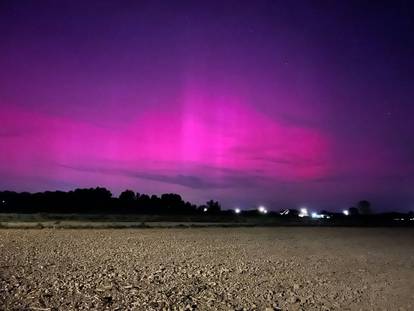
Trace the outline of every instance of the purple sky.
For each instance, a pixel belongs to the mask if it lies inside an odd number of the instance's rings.
[[[377,210],[414,210],[414,39],[413,9],[403,2],[363,4],[359,1],[291,1],[199,1],[136,1],[0,1],[0,190],[35,191],[97,186],[106,186],[115,194],[127,188],[143,193],[178,192],[188,200],[201,203],[210,198],[220,200],[226,208],[240,207],[245,208],[263,204],[272,209],[305,205],[316,209],[327,208],[336,210],[348,207],[361,199],[369,199]]]

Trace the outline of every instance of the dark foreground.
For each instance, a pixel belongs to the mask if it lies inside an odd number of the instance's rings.
[[[41,228],[56,229],[84,229],[88,228],[95,229],[115,228],[122,229],[192,227],[239,227],[243,226],[247,227],[258,226],[306,226],[351,227],[410,227],[414,228],[414,215],[393,213],[389,214],[381,214],[362,216],[345,216],[339,213],[333,214],[331,218],[327,219],[315,219],[311,217],[283,216],[275,212],[271,212],[267,215],[259,215],[255,212],[246,212],[246,215],[237,215],[232,212],[224,212],[220,214],[191,215],[155,214],[56,214],[42,213],[28,214],[0,213],[0,229],[4,228],[23,229],[37,229]]]
[[[407,228],[295,228],[279,227],[275,228],[232,228],[101,230],[67,230],[63,229],[25,230],[14,229],[0,230],[0,310],[7,310],[248,310],[414,310],[414,230]]]

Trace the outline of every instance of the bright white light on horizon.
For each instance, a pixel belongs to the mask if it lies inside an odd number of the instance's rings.
[[[300,212],[298,216],[301,217],[308,217],[309,215],[307,208],[300,208]]]
[[[314,211],[311,215],[312,218],[319,219],[329,219],[330,217],[329,215],[321,214],[319,214],[315,212]]]
[[[240,214],[241,212],[240,208],[236,208],[235,211],[236,214]]]
[[[259,212],[265,214],[269,213],[268,212],[267,209],[263,206],[259,206],[258,209]]]
[[[346,216],[350,215],[349,214],[349,211],[347,210],[343,210],[343,214]]]
[[[204,208],[203,211],[206,212],[209,210],[206,208]]]

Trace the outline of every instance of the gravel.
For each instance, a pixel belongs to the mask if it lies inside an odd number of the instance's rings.
[[[0,230],[0,310],[267,310],[414,310],[414,229],[358,228],[280,228],[131,229],[75,230],[58,229]]]

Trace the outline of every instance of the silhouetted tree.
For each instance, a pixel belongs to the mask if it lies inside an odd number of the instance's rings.
[[[208,211],[208,213],[219,213],[221,211],[221,207],[219,203],[219,202],[211,200],[207,202],[206,203]]]
[[[299,210],[295,209],[290,209],[289,212],[289,214],[287,215],[297,217],[299,214]]]
[[[136,197],[134,191],[130,190],[124,190],[119,196],[119,203],[121,210],[120,208],[119,212],[130,213],[137,207]]]
[[[130,203],[135,201],[136,199],[135,193],[131,190],[126,190],[122,192],[119,197],[120,201],[127,203],[127,202]]]
[[[358,203],[358,210],[361,215],[368,215],[372,213],[371,209],[371,205],[370,202],[366,200],[363,200]]]
[[[181,214],[186,212],[185,208],[185,204],[180,195],[172,193],[161,194],[161,201],[163,205],[167,210],[169,213],[174,214]]]
[[[150,205],[150,198],[147,194],[144,194],[140,195],[138,199],[139,205],[141,205],[144,209],[148,209]]]
[[[359,214],[359,210],[355,207],[350,207],[349,210],[349,215],[354,216],[360,215]]]
[[[35,193],[19,193],[8,191],[0,191],[0,213],[88,213],[95,214],[104,213],[109,214],[128,213],[172,214],[192,214],[203,211],[197,209],[196,205],[184,201],[180,195],[172,193],[164,194],[160,197],[153,195],[151,197],[146,194],[135,193],[130,190],[126,190],[119,195],[119,198],[113,198],[110,191],[101,187],[96,188],[78,189],[69,192],[57,191],[52,192],[50,191]],[[218,202],[211,201],[210,208],[210,212],[220,212],[220,206]]]

